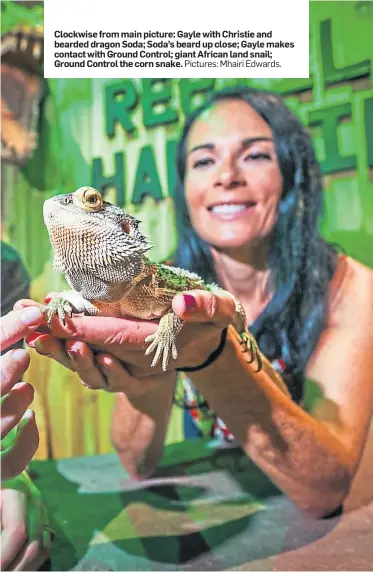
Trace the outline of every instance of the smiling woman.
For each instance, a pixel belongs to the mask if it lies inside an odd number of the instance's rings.
[[[229,290],[238,288],[240,298],[246,307],[250,327],[258,338],[262,351],[272,359],[282,357],[295,376],[302,373],[325,325],[327,313],[328,286],[338,264],[337,252],[319,235],[318,222],[322,207],[322,191],[321,174],[309,136],[300,122],[283,103],[282,99],[272,93],[246,88],[234,88],[217,93],[189,118],[180,141],[178,157],[178,180],[176,188],[177,222],[179,236],[176,263],[221,284]],[[300,399],[302,382],[293,382],[298,386]],[[241,282],[233,287],[232,276]],[[250,287],[255,275],[255,288]],[[254,266],[254,274],[247,266]]]

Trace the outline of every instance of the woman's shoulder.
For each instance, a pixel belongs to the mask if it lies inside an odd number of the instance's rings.
[[[348,256],[343,255],[339,257],[338,264],[331,285],[329,300],[329,325],[336,325],[354,318],[355,324],[357,318],[361,312],[373,311],[373,270],[367,266]]]

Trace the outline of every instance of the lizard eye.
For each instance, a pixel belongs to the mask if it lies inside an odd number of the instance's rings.
[[[94,212],[102,210],[103,206],[103,200],[99,192],[95,189],[88,187],[83,192],[81,198],[82,204],[85,210],[89,212]]]

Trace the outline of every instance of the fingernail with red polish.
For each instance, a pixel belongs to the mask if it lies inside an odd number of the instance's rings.
[[[41,334],[36,332],[28,335],[25,339],[26,344],[30,347],[34,349],[35,349],[35,343],[37,339],[41,337]]]
[[[186,294],[184,294],[183,296],[185,305],[185,309],[191,311],[189,310],[193,310],[197,308],[197,304],[195,299],[192,295]]]
[[[44,302],[48,304],[52,299],[52,298],[51,296],[47,296],[44,298]]]

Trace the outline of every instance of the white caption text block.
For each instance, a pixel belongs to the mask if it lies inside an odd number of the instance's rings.
[[[309,0],[230,0],[226,2],[191,0],[185,4],[178,4],[171,0],[124,2],[120,0],[107,0],[96,9],[91,0],[65,0],[61,2],[45,0],[44,65],[45,78],[197,78],[201,77],[248,78],[309,78]]]

